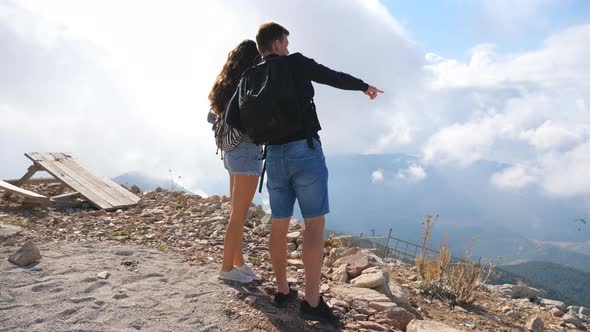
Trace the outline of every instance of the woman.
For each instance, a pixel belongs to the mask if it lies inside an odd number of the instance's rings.
[[[230,191],[231,205],[230,220],[225,233],[223,259],[218,279],[248,283],[254,280],[261,280],[260,276],[253,272],[244,261],[242,250],[243,244],[243,228],[262,170],[262,147],[255,145],[248,136],[242,134],[240,143],[234,148],[224,153],[224,166],[228,170],[230,178]],[[242,73],[248,68],[256,64],[260,58],[255,42],[251,40],[245,40],[229,53],[228,58],[221,72],[218,76],[209,95],[211,110],[208,118],[210,123],[217,117],[224,117],[229,101],[236,90]]]

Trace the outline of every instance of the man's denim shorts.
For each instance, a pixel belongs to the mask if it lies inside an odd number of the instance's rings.
[[[224,165],[230,174],[261,176],[262,171],[262,165],[263,161],[262,159],[263,151],[262,146],[254,144],[248,139],[244,139],[240,144],[230,151],[224,153]]]
[[[329,213],[328,186],[328,171],[325,163],[325,159],[320,142],[314,138],[313,142],[315,149],[310,148],[306,140],[301,140],[282,145],[267,145],[266,169],[267,175],[267,188],[269,193],[270,205],[273,218],[287,218],[293,216],[294,203],[297,198],[303,218],[310,218],[322,216]]]

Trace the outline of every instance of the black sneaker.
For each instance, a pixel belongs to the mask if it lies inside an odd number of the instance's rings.
[[[273,305],[277,307],[282,308],[286,307],[286,306],[297,298],[298,292],[297,290],[290,288],[288,289],[290,290],[288,294],[284,294],[280,292],[277,292],[272,302]]]
[[[318,321],[324,323],[338,323],[339,317],[335,315],[330,307],[324,302],[323,297],[320,296],[320,301],[317,307],[311,307],[309,303],[305,300],[302,301],[300,305],[300,317],[305,320],[314,321]]]

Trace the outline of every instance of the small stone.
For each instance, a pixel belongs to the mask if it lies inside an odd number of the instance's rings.
[[[106,271],[102,271],[97,274],[97,278],[102,279],[108,279],[110,276],[111,275],[110,272]]]
[[[403,329],[407,332],[459,332],[462,331],[444,324],[436,321],[426,320],[420,320],[414,319],[408,324],[406,329]]]
[[[252,295],[247,297],[246,296],[245,303],[248,305],[252,306],[256,303],[257,299],[257,297]]]
[[[389,331],[389,328],[386,327],[378,323],[370,321],[358,321],[358,324],[363,328],[367,329],[371,331]]]
[[[559,309],[557,307],[553,307],[555,308],[552,308],[550,312],[551,312],[551,314],[555,317],[562,317],[564,316],[564,312],[563,312]]]
[[[15,237],[10,237],[3,242],[3,246],[15,246],[17,245],[17,241]]]
[[[398,306],[395,303],[391,302],[370,302],[369,305],[369,307],[378,311],[379,312],[386,310],[390,308]]]
[[[33,241],[29,240],[19,249],[13,254],[9,256],[8,260],[12,263],[21,266],[26,266],[36,261],[41,259],[42,257],[39,250]]]
[[[287,246],[288,252],[292,252],[296,250],[297,250],[297,246],[296,243],[290,242]]]
[[[290,233],[287,234],[287,238],[288,242],[293,242],[297,240],[301,235],[301,232],[297,231]]]
[[[290,265],[294,266],[298,268],[304,268],[304,265],[302,260],[298,259],[287,259],[287,264]]]
[[[330,288],[328,284],[322,284],[320,287],[320,293],[324,294],[328,292]]]
[[[332,280],[336,282],[346,283],[348,281],[347,264],[342,264],[332,272]]]
[[[538,317],[534,317],[534,318],[527,322],[526,326],[525,324],[525,329],[526,329],[533,332],[543,332],[544,326],[543,320],[542,319]]]
[[[505,313],[507,317],[508,317],[514,320],[519,320],[521,317],[519,313],[517,311],[513,310],[509,310],[509,311]]]

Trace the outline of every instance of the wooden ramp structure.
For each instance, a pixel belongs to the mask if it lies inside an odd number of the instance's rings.
[[[11,194],[15,194],[24,197],[29,202],[55,202],[78,196],[83,197],[96,207],[107,211],[134,206],[139,202],[140,198],[108,178],[98,176],[91,170],[67,153],[43,153],[34,152],[25,154],[33,163],[25,174],[20,180],[0,181],[0,188]],[[61,183],[60,194],[49,197],[21,188],[24,183],[44,183]],[[52,175],[55,179],[32,179],[33,175],[40,171],[44,171]],[[71,193],[61,194],[67,188],[71,189]]]

